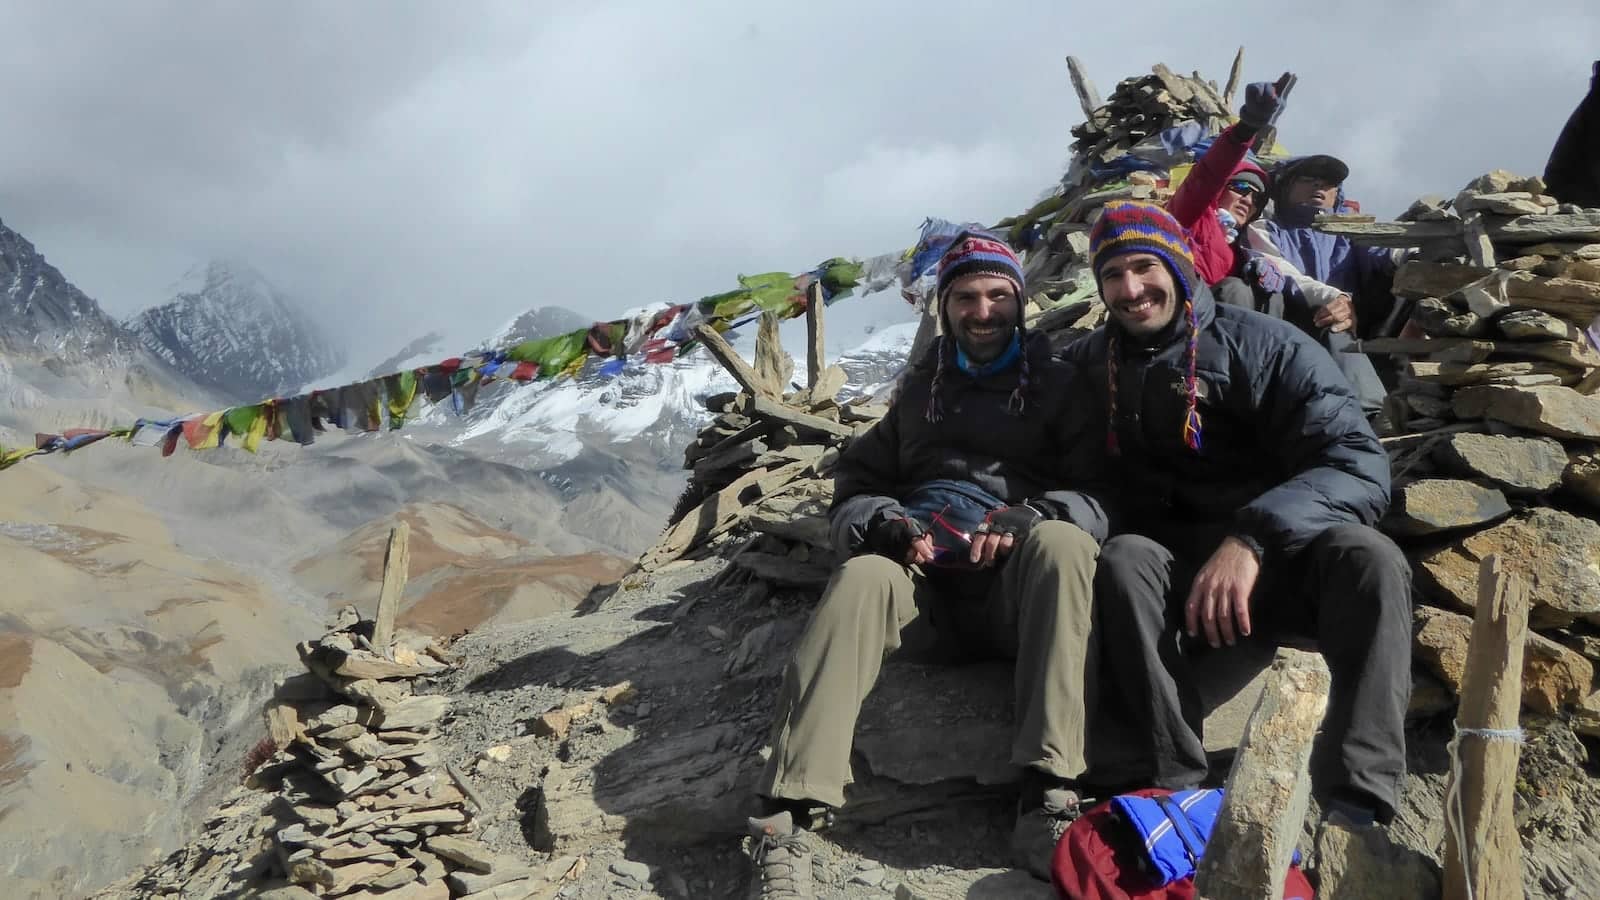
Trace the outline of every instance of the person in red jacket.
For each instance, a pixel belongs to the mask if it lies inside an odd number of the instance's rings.
[[[1258,82],[1248,86],[1238,122],[1222,132],[1198,161],[1166,207],[1183,228],[1190,240],[1198,274],[1210,286],[1232,275],[1239,275],[1249,256],[1237,240],[1240,231],[1262,212],[1269,185],[1269,173],[1247,156],[1257,136],[1274,122],[1296,77],[1286,72],[1276,83]]]

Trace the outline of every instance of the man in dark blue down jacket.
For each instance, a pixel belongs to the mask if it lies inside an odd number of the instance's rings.
[[[885,653],[901,649],[950,659],[1003,658],[1015,660],[1015,730],[1010,759],[1023,773],[1023,792],[1013,843],[1021,864],[1044,879],[1056,841],[1076,812],[1075,780],[1084,773],[1088,704],[1094,696],[1091,632],[1094,560],[1109,520],[1096,495],[1080,490],[1098,478],[1103,452],[1083,436],[1092,429],[1079,401],[1087,391],[1066,363],[1051,358],[1048,339],[1023,327],[1023,267],[1006,243],[985,233],[963,233],[954,240],[939,264],[936,298],[943,334],[906,375],[885,417],[849,445],[837,464],[830,520],[833,544],[843,558],[793,651],[776,704],[769,761],[757,787],[764,813],[749,822],[757,866],[750,897],[812,897],[809,829],[827,819],[822,809],[841,806],[851,779],[850,748],[862,702],[878,678]]]
[[[1372,527],[1389,505],[1389,462],[1349,386],[1326,352],[1293,325],[1238,307],[1218,306],[1194,271],[1178,223],[1157,206],[1138,203],[1109,203],[1091,234],[1092,261],[1110,321],[1062,353],[1096,381],[1101,429],[1118,495],[1119,533],[1103,545],[1096,576],[1096,624],[1108,666],[1103,706],[1131,716],[1141,745],[1120,756],[1117,774],[1096,773],[1097,782],[1140,781],[1174,789],[1193,786],[1207,774],[1200,704],[1188,667],[1256,632],[1275,642],[1314,639],[1333,675],[1330,702],[1313,762],[1313,780],[1329,814],[1360,825],[1392,816],[1404,769],[1403,718],[1410,690],[1410,570],[1398,546]]]

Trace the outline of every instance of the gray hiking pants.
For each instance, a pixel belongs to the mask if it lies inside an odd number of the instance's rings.
[[[1048,521],[1035,526],[993,576],[957,576],[971,590],[952,592],[937,570],[928,575],[880,556],[860,556],[847,561],[833,576],[787,666],[770,739],[772,755],[757,789],[763,796],[843,806],[845,786],[852,782],[850,756],[856,722],[863,702],[877,680],[886,653],[913,646],[924,649],[943,641],[960,643],[963,658],[1015,658],[1015,734],[1011,762],[1064,778],[1075,778],[1085,771],[1085,731],[1094,690],[1090,677],[1096,666],[1091,641],[1092,584],[1098,546],[1086,532],[1066,522]]]
[[[1267,561],[1251,599],[1253,631],[1268,641],[1290,643],[1310,638],[1324,657],[1332,678],[1329,702],[1311,764],[1314,786],[1321,795],[1354,788],[1395,810],[1405,767],[1404,717],[1411,689],[1411,571],[1401,550],[1374,528],[1352,524],[1329,527],[1294,557]],[[1114,688],[1106,699],[1131,726],[1138,744],[1109,754],[1123,779],[1140,769],[1154,786],[1174,788],[1196,785],[1208,772],[1201,731],[1203,712],[1192,674],[1212,654],[1231,652],[1182,635],[1185,603],[1194,576],[1221,538],[1202,532],[1160,543],[1142,535],[1121,535],[1105,542],[1096,577],[1098,622],[1105,646],[1118,648],[1105,656]]]

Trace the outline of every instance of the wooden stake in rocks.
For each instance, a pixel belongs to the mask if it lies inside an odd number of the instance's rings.
[[[823,324],[825,303],[822,284],[818,281],[812,284],[808,293],[806,316],[808,341],[807,348],[807,361],[808,389],[815,389],[820,382],[826,363],[824,349],[824,335]],[[822,398],[813,397],[814,401]]]
[[[1529,601],[1525,581],[1504,569],[1498,555],[1489,555],[1480,564],[1477,605],[1463,677],[1456,736],[1451,745],[1452,766],[1446,792],[1446,828],[1443,895],[1446,900],[1505,900],[1523,897],[1521,844],[1514,820],[1514,794],[1522,736],[1519,726],[1524,649],[1528,630]]]
[[[385,557],[381,589],[374,620],[373,649],[385,658],[393,659],[392,645],[397,614],[408,576],[409,562],[409,523],[401,521],[391,529]]]
[[[1072,83],[1086,119],[1092,119],[1095,111],[1103,104],[1093,83],[1087,78],[1080,60],[1073,55],[1066,58]]]
[[[1244,48],[1241,44],[1236,53],[1225,88],[1223,96],[1224,103],[1230,110],[1233,105],[1237,89],[1241,81],[1244,52]]]
[[[714,328],[704,324],[694,326],[696,336],[713,356],[717,359],[749,396],[771,396],[765,384],[751,367]]]
[[[778,317],[770,312],[763,312],[759,317],[753,369],[765,388],[766,394],[774,398],[782,398],[794,374],[794,361],[782,347]]]

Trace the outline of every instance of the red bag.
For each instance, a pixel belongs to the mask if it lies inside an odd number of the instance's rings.
[[[1135,828],[1118,818],[1112,804],[1103,803],[1091,809],[1069,826],[1056,848],[1052,864],[1052,883],[1060,900],[1196,900],[1193,875],[1163,885],[1153,866],[1144,864],[1144,852]],[[1310,883],[1298,867],[1291,866],[1286,876],[1283,900],[1315,900]],[[1173,793],[1160,788],[1130,792],[1136,796],[1150,797]]]

